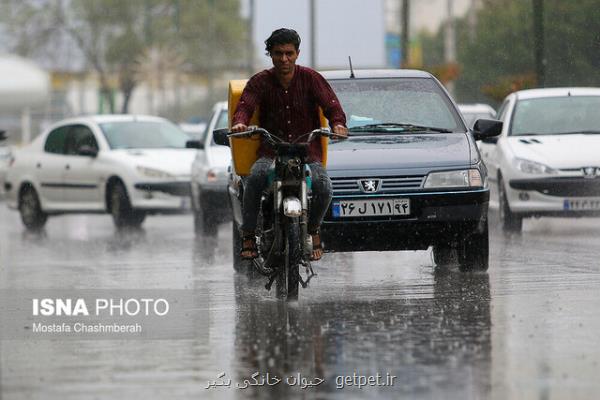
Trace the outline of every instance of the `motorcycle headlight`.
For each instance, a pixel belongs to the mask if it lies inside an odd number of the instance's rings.
[[[284,215],[291,217],[300,217],[302,214],[302,206],[300,200],[297,198],[289,196],[283,199],[283,203]]]
[[[137,171],[141,174],[148,177],[153,178],[174,178],[174,176],[164,171],[152,168],[137,166]]]
[[[529,160],[523,159],[516,159],[515,164],[516,168],[525,173],[530,174],[555,174],[558,172],[552,168],[541,163]]]
[[[480,173],[478,169],[467,169],[465,170],[461,170],[437,172],[430,173],[427,177],[424,184],[424,188],[437,188],[460,187],[483,187],[483,181]]]

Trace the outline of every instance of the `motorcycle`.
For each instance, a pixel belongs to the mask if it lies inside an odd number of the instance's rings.
[[[273,166],[269,172],[267,188],[262,196],[256,233],[257,241],[258,257],[252,261],[251,267],[269,279],[265,287],[269,291],[275,282],[276,296],[283,299],[297,299],[300,286],[306,288],[311,278],[315,276],[310,260],[313,249],[311,236],[308,232],[308,219],[311,197],[311,172],[308,162],[308,148],[313,139],[323,136],[333,138],[344,137],[323,129],[316,129],[289,143],[261,128],[254,127],[246,132],[230,133],[227,129],[215,130],[214,135],[215,143],[229,146],[229,138],[250,137],[258,134],[273,148],[275,155]],[[234,245],[241,240],[234,223]],[[240,202],[243,197],[243,183],[237,197]],[[302,266],[305,270],[305,279],[299,274]],[[234,267],[236,262],[235,258],[237,250],[234,246]]]

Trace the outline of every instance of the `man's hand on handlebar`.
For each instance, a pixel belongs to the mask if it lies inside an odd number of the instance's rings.
[[[238,123],[231,128],[230,132],[236,133],[249,131],[248,130],[248,126],[242,123]]]
[[[339,136],[332,136],[332,139],[342,139],[347,138],[348,134],[348,130],[345,126],[341,125],[335,125],[332,132]]]

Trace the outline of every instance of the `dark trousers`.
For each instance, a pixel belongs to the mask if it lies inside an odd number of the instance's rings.
[[[266,188],[268,183],[268,172],[274,160],[270,158],[262,157],[255,162],[251,169],[250,175],[246,179],[243,197],[243,209],[242,214],[243,218],[242,231],[247,232],[254,232],[256,228],[258,215],[260,206],[261,195]],[[309,233],[315,233],[320,226],[326,213],[332,198],[332,186],[331,181],[321,163],[317,162],[309,164],[312,176],[312,199],[310,205],[308,224],[308,229]]]

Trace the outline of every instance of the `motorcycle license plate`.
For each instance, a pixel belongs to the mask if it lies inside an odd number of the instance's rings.
[[[332,207],[332,213],[334,218],[360,217],[379,216],[405,216],[410,214],[410,203],[409,199],[368,199],[364,200],[342,200],[334,201]]]

